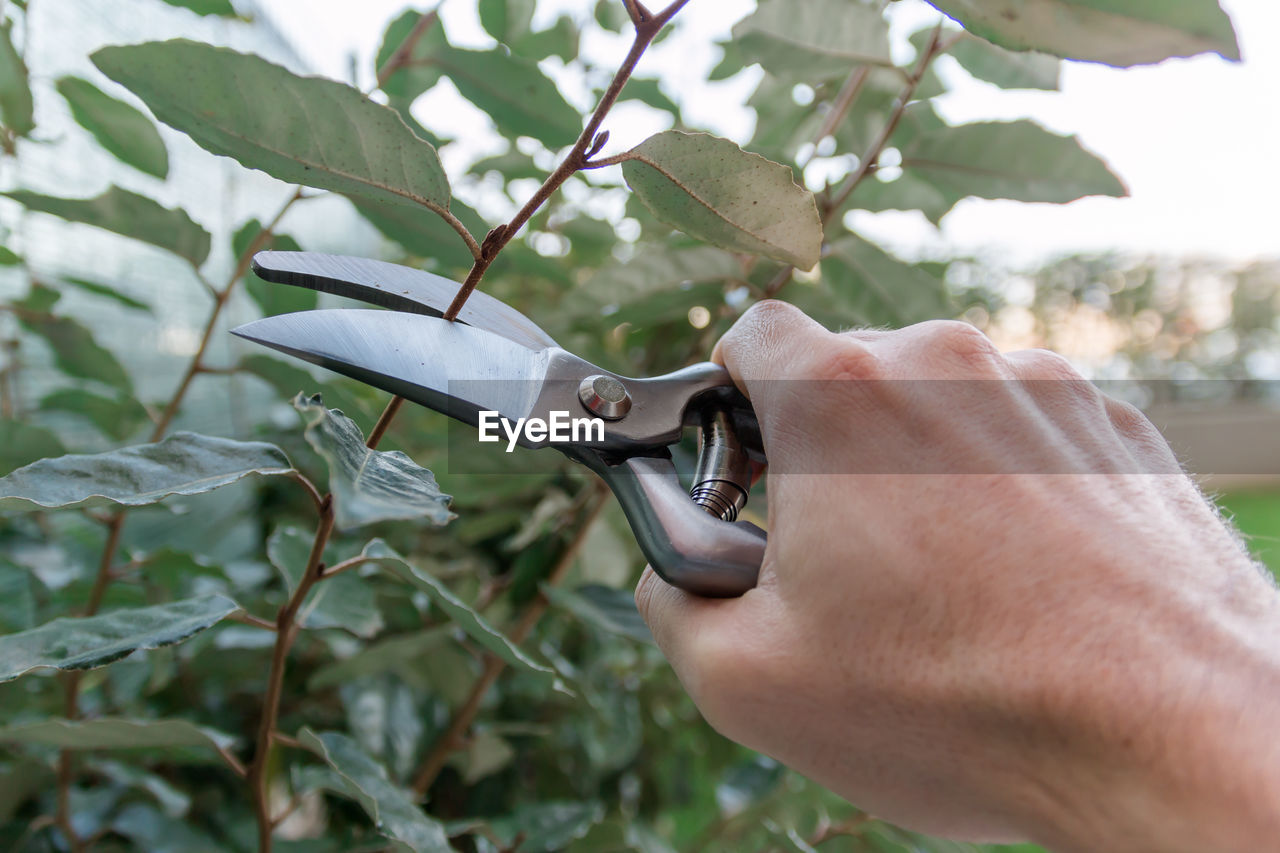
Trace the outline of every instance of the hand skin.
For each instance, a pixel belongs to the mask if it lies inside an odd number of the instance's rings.
[[[774,757],[878,817],[929,834],[986,841],[1032,840],[1058,851],[1249,851],[1280,850],[1280,595],[1180,468],[1159,433],[1139,412],[1091,390],[1062,358],[1043,350],[1003,354],[967,323],[931,322],[898,331],[832,334],[788,304],[769,302],[755,306],[721,339],[715,354],[754,403],[768,456],[769,540],[759,586],[738,599],[713,600],[685,594],[646,570],[636,591],[637,605],[682,682],[710,724],[727,737]],[[812,394],[812,384],[774,380],[923,379],[1073,379],[1035,384],[1035,395],[1019,394],[1017,382],[997,383],[980,406],[958,407],[937,394],[905,399],[900,382],[834,381],[834,393]],[[1023,460],[1022,473],[973,473],[973,459]],[[920,453],[929,453],[927,473],[807,473],[821,471],[920,469]],[[1145,473],[1104,473],[1136,463]]]

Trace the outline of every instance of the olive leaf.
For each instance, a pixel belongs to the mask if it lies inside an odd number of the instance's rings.
[[[0,25],[0,120],[6,128],[19,136],[26,136],[34,130],[33,103],[27,67],[14,46],[12,39],[13,25],[11,20]]]
[[[210,627],[240,609],[233,600],[218,594],[210,594],[180,601],[147,607],[124,609],[101,615],[81,618],[58,618],[33,629],[0,637],[0,682],[9,681],[37,669],[80,670],[101,667],[121,659],[140,649],[154,649],[178,643]]]
[[[303,627],[312,629],[339,628],[366,639],[375,636],[383,629],[384,624],[373,588],[355,572],[347,572],[328,579],[314,588],[307,597],[296,618]],[[267,541],[267,557],[284,578],[290,595],[296,589],[306,567],[314,537],[296,527],[286,525],[276,528]]]
[[[338,732],[316,732],[304,727],[298,734],[298,741],[317,755],[335,771],[343,786],[342,792],[359,803],[372,820],[377,831],[390,840],[394,850],[418,853],[443,853],[451,850],[443,824],[425,814],[409,792],[392,782],[385,768],[364,751],[354,739]]]
[[[211,235],[180,209],[168,209],[151,199],[111,185],[102,195],[89,199],[61,198],[23,190],[8,191],[2,194],[35,211],[50,214],[72,222],[88,224],[165,249],[187,260],[194,266],[199,267],[208,256],[211,244]]]
[[[1006,89],[1027,89],[1058,90],[1060,81],[1061,61],[1056,57],[1033,51],[1012,51],[967,33],[962,33],[957,37],[949,33],[945,37],[950,45],[947,51],[972,76]],[[932,28],[917,31],[909,40],[918,51],[923,50],[931,37]]]
[[[455,595],[440,580],[424,569],[410,562],[380,539],[374,539],[365,546],[360,557],[379,563],[398,577],[426,593],[435,605],[472,639],[507,663],[525,671],[554,677],[555,671],[533,660],[508,638],[489,623],[485,618]]]
[[[449,184],[434,147],[415,136],[394,109],[375,103],[351,86],[317,77],[302,77],[259,57],[182,39],[99,49],[91,57],[100,70],[138,95],[160,120],[182,131],[206,149],[288,182],[362,196],[394,204],[421,205],[440,213],[447,212],[450,200]]]
[[[742,150],[733,142],[710,135],[667,131],[652,136],[620,157],[626,182],[651,212],[662,221],[690,235],[726,249],[762,255],[808,270],[818,262],[823,230],[813,195],[795,183],[790,168]]]
[[[201,16],[214,16],[232,18],[237,17],[237,13],[229,0],[163,0],[170,5],[190,10]]]
[[[233,736],[207,727],[176,719],[145,720],[102,717],[87,721],[51,720],[0,727],[0,742],[38,744],[76,750],[193,747],[210,747],[218,751],[232,746],[236,740]]]
[[[20,316],[19,322],[26,330],[43,338],[52,350],[55,362],[60,370],[71,376],[97,381],[113,387],[126,394],[132,394],[132,383],[126,371],[112,353],[98,344],[90,331],[77,320],[63,316],[33,314]]]
[[[931,4],[979,36],[1012,50],[1038,50],[1066,58],[1093,61],[1118,66],[1155,63],[1165,59],[1214,52],[1234,61],[1239,59],[1239,49],[1231,22],[1216,0],[1181,0],[1172,3],[1161,0],[928,0]]]
[[[105,435],[117,440],[124,440],[134,433],[148,419],[146,409],[129,393],[118,393],[113,398],[76,388],[64,388],[53,391],[40,400],[41,411],[60,411],[84,417]]]
[[[734,26],[732,32],[736,49],[745,62],[759,62],[772,73],[799,72],[809,79],[814,75],[847,76],[853,66],[867,64],[892,66],[887,20],[874,6],[842,0],[787,0],[783,2],[761,3],[754,12]]]
[[[851,199],[854,206],[866,210],[919,209],[935,223],[963,198],[1011,199],[1028,202],[1066,202],[1090,195],[1125,197],[1127,189],[1100,158],[1086,150],[1075,136],[1059,136],[1030,121],[972,123],[953,127],[943,123],[926,103],[911,107],[894,141],[901,153],[903,175],[889,182],[871,180],[863,183]]]
[[[299,393],[292,403],[304,419],[306,440],[329,465],[329,490],[333,493],[336,525],[345,530],[377,522],[392,520],[424,519],[437,526],[445,525],[456,516],[449,510],[450,496],[441,492],[433,474],[399,451],[378,451],[368,448],[360,428],[339,410],[326,408],[320,395],[308,397]]]
[[[111,97],[89,82],[78,77],[66,76],[56,82],[57,90],[67,102],[76,121],[92,135],[102,147],[121,161],[146,173],[162,179],[167,177],[169,165],[168,152],[158,131],[149,118],[129,104]]]
[[[0,509],[23,509],[87,507],[105,504],[140,506],[155,503],[169,496],[200,494],[238,481],[250,475],[283,475],[294,471],[283,451],[271,444],[234,440],[179,431],[159,442],[111,450],[96,454],[74,454],[38,460],[0,479]]]

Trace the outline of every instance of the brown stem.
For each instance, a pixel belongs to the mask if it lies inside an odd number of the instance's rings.
[[[273,822],[270,808],[267,781],[268,760],[278,718],[288,654],[297,634],[298,628],[295,619],[311,587],[321,579],[323,553],[333,529],[334,517],[332,495],[326,495],[322,502],[320,517],[307,563],[297,587],[276,618],[276,636],[262,714],[259,724],[254,754],[247,775],[258,820],[259,838],[259,853],[267,853],[271,850]]]
[[[895,102],[889,118],[861,158],[857,169],[849,175],[834,194],[820,204],[820,218],[825,228],[840,210],[855,190],[878,168],[879,160],[898,126],[928,67],[947,44],[942,40],[943,28],[941,22],[933,31],[928,45],[921,55],[914,69],[908,76]],[[764,298],[773,298],[790,281],[795,271],[792,265],[783,268],[765,288]]]
[[[855,104],[869,77],[871,69],[869,65],[861,65],[854,69],[849,75],[838,94],[818,131],[813,137],[811,150],[803,163],[798,164],[798,168],[802,172],[815,155],[820,142],[835,132]]]
[[[404,398],[394,395],[387,405],[370,433],[366,442],[366,446],[371,449],[376,448],[384,436],[387,430],[403,404]]]
[[[484,696],[505,668],[505,661],[489,653],[485,659],[484,670],[472,687],[462,706],[455,712],[445,732],[439,736],[417,772],[411,789],[419,796],[425,795],[466,733],[478,712]],[[592,485],[582,523],[556,563],[546,582],[550,586],[558,586],[563,580],[585,542],[592,527],[606,504],[609,491],[602,481],[597,481]],[[523,642],[543,615],[548,605],[547,597],[540,595],[531,601],[508,634],[509,639],[516,644]]]
[[[605,117],[613,106],[644,52],[653,40],[689,0],[675,0],[659,13],[634,21],[640,8],[638,4],[627,6],[635,24],[635,34],[631,48],[578,139],[560,164],[546,179],[536,192],[508,223],[495,228],[481,244],[481,254],[476,260],[444,316],[448,321],[455,318],[497,255],[550,196],[570,177],[588,162],[587,154]]]
[[[438,19],[438,13],[435,9],[428,13],[422,14],[412,30],[384,65],[376,72],[376,88],[382,88],[393,73],[407,65],[415,48],[421,40],[434,26]]]

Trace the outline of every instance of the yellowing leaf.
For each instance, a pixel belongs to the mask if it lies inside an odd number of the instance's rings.
[[[766,256],[808,271],[818,261],[822,238],[822,227],[812,193],[795,184],[790,168],[745,151],[731,141],[706,134],[691,134],[668,130],[651,137],[624,155],[623,172],[628,185],[658,219],[690,235],[726,249]]]

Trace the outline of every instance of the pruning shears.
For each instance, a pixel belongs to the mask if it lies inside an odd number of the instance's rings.
[[[577,434],[576,440],[550,441],[521,432],[516,443],[531,448],[551,446],[597,473],[617,496],[644,556],[663,579],[688,591],[705,596],[736,597],[756,585],[767,537],[759,527],[736,518],[746,502],[754,460],[764,460],[756,416],[723,367],[707,361],[658,377],[629,378],[604,370],[561,348],[551,336],[517,310],[482,292],[473,293],[453,322],[442,318],[460,285],[425,271],[369,259],[304,252],[261,252],[253,260],[253,271],[266,281],[336,294],[386,309],[319,309],[268,317],[233,329],[234,334],[380,388],[476,427],[495,414],[511,423],[550,420],[566,412],[602,420],[604,428]],[[699,457],[691,491],[681,487],[670,451],[688,425],[700,429]]]

